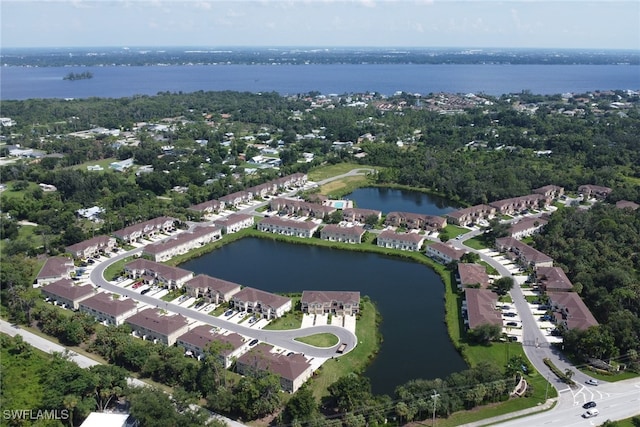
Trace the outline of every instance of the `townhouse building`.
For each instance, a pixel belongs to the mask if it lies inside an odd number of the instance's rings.
[[[514,238],[520,240],[524,238],[532,235],[541,231],[548,222],[548,220],[544,218],[525,218],[511,225],[508,231],[509,235]]]
[[[531,194],[528,195],[505,199],[492,202],[488,204],[495,208],[497,214],[510,215],[517,213],[523,210],[534,209],[540,209],[546,207],[551,203],[552,199],[542,194]]]
[[[200,360],[206,357],[208,348],[214,344],[217,348],[217,352],[219,359],[225,368],[230,368],[236,358],[238,358],[246,349],[245,339],[240,335],[236,333],[220,334],[216,329],[209,325],[202,325],[196,327],[181,335],[176,340],[176,344],[184,348],[186,355],[192,356]]]
[[[312,366],[302,354],[297,353],[290,355],[279,354],[272,352],[273,346],[264,343],[260,343],[237,359],[236,366],[237,372],[242,375],[255,375],[260,372],[269,372],[277,375],[280,379],[280,383],[282,390],[292,393],[294,393],[312,376],[313,372]]]
[[[354,291],[308,291],[304,290],[301,299],[301,309],[303,313],[312,314],[354,315],[358,314],[360,309],[360,292]]]
[[[245,287],[231,296],[230,305],[233,309],[250,313],[269,319],[280,317],[285,313],[292,309],[292,304],[291,299],[250,287]]]
[[[40,289],[44,297],[50,299],[60,305],[70,309],[77,310],[79,307],[80,302],[90,297],[95,294],[94,288],[90,285],[76,285],[71,279],[61,279],[45,285]]]
[[[113,294],[102,292],[94,295],[84,300],[79,303],[79,310],[93,317],[99,322],[104,322],[108,325],[113,325],[117,326],[123,324],[125,319],[135,314],[138,308],[137,302],[129,298],[123,299],[115,298]]]
[[[225,234],[229,234],[237,232],[245,228],[252,228],[255,222],[253,215],[238,213],[234,213],[224,218],[219,219],[214,222],[216,226],[221,228]]]
[[[306,238],[311,238],[318,229],[319,225],[311,221],[299,221],[289,220],[277,217],[267,217],[257,224],[258,231],[268,232],[290,236]]]
[[[249,202],[253,199],[252,194],[248,192],[243,190],[226,195],[219,198],[219,200],[225,204],[225,207],[230,207],[237,208],[241,204]]]
[[[86,259],[112,251],[116,246],[116,240],[113,236],[100,235],[102,236],[97,236],[79,243],[66,247],[66,252],[71,254],[76,259]]]
[[[573,290],[573,285],[563,270],[559,267],[539,267],[535,269],[535,277],[538,284],[543,292],[569,292]]]
[[[275,198],[270,200],[269,206],[271,211],[275,211],[281,214],[284,214],[300,216],[305,216],[317,218],[324,218],[337,210],[336,208],[319,204],[296,199],[280,198]]]
[[[60,256],[48,257],[36,277],[36,284],[40,286],[60,280],[65,279],[71,279],[72,275],[75,271],[74,261],[69,258]]]
[[[219,227],[203,226],[197,226],[189,232],[182,233],[175,237],[164,241],[155,243],[145,246],[143,252],[143,256],[147,256],[156,262],[163,262],[169,260],[175,256],[184,254],[194,249],[220,239],[222,236],[222,231]]]
[[[592,198],[600,199],[601,200],[606,199],[613,190],[611,188],[602,186],[588,184],[586,185],[582,185],[578,187],[578,192],[582,195],[587,199]]]
[[[188,295],[195,298],[203,298],[208,303],[221,304],[219,303],[230,301],[232,296],[241,290],[241,285],[236,283],[213,277],[204,274],[200,274],[185,282],[184,286]]]
[[[342,210],[343,218],[345,221],[356,222],[364,224],[369,217],[375,217],[377,222],[381,220],[382,212],[378,210],[357,208],[346,208]]]
[[[465,263],[457,263],[458,281],[459,287],[471,287],[488,288],[490,284],[490,279],[485,267],[479,264]]]
[[[598,322],[577,293],[573,292],[547,292],[549,303],[554,313],[555,323],[567,329],[572,329],[585,330],[592,326],[597,326]]]
[[[131,328],[135,335],[145,340],[162,343],[169,346],[175,344],[177,338],[187,332],[189,324],[187,318],[179,314],[174,315],[164,314],[158,309],[148,308],[137,313],[124,320]]]
[[[214,199],[190,206],[189,210],[200,213],[205,217],[209,217],[220,212],[225,209],[225,203],[222,201]]]
[[[344,227],[334,224],[328,224],[321,229],[321,239],[331,241],[350,243],[361,243],[365,231],[361,226]]]
[[[417,233],[399,233],[392,230],[384,230],[377,236],[377,246],[380,247],[413,251],[419,251],[422,247],[426,238],[425,236]]]
[[[485,204],[480,204],[475,206],[459,209],[446,214],[447,220],[453,224],[461,226],[469,226],[481,220],[489,220],[495,217],[496,209],[495,207]]]
[[[556,199],[564,195],[564,188],[556,185],[545,185],[547,186],[540,187],[533,190],[532,193],[536,194],[540,194],[548,198],[552,199]]]
[[[133,279],[137,279],[142,278],[146,284],[153,284],[169,288],[170,289],[180,288],[189,280],[193,277],[193,272],[176,267],[169,266],[145,259],[140,258],[126,264],[124,268],[126,276]]]
[[[117,239],[126,243],[129,243],[137,241],[143,238],[150,238],[155,236],[160,233],[169,233],[175,230],[175,225],[176,219],[169,217],[159,217],[147,221],[129,226],[115,232],[114,235]]]
[[[468,288],[464,288],[465,298],[462,305],[462,309],[465,325],[468,329],[472,330],[482,325],[497,325],[502,326],[502,312],[497,309],[498,295],[492,291],[487,289]]]
[[[547,255],[512,237],[497,238],[495,243],[497,251],[504,253],[512,258],[525,268],[531,267],[535,268],[542,267],[553,267],[553,259]]]
[[[447,226],[446,218],[438,216],[405,212],[389,212],[385,219],[385,225],[389,226],[404,227],[411,229],[440,230]]]
[[[426,255],[430,257],[443,264],[448,264],[452,262],[459,262],[465,251],[453,247],[453,246],[443,243],[439,242],[435,242],[427,246]]]

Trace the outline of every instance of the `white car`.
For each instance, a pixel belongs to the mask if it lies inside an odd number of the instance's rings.
[[[597,380],[593,379],[588,379],[586,382],[586,384],[595,386],[599,386],[597,385],[599,384]]]

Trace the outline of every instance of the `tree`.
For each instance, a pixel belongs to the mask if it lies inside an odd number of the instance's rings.
[[[309,387],[303,385],[289,400],[285,406],[285,415],[287,420],[292,421],[297,421],[303,423],[314,418],[319,414],[318,405]]]
[[[360,408],[366,406],[372,398],[370,382],[368,378],[353,373],[342,377],[327,388],[336,405],[339,412],[349,412]]]
[[[130,408],[130,413],[140,422],[142,427],[156,427],[177,426],[177,415],[172,402],[168,395],[161,390],[154,387],[137,387],[129,394]]]
[[[512,289],[514,285],[514,281],[512,277],[508,276],[509,277],[502,277],[494,281],[492,288],[500,295],[504,295],[508,293]]]
[[[492,341],[496,341],[500,338],[502,329],[500,325],[490,324],[481,324],[468,332],[470,339],[474,342],[486,345]]]

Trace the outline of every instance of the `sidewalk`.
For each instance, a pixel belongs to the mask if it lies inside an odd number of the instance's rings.
[[[544,404],[519,411],[513,412],[498,416],[489,418],[466,424],[461,425],[458,427],[478,427],[499,424],[500,422],[505,421],[548,410],[552,408],[556,404],[557,399],[548,399]]]

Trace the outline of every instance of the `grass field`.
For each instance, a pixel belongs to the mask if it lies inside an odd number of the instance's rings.
[[[98,165],[102,167],[104,171],[108,171],[113,172],[113,170],[109,168],[110,163],[118,161],[118,159],[114,158],[105,158],[107,159],[89,161],[70,167],[73,169],[80,169],[86,171],[88,166],[93,166]]]
[[[323,333],[299,338],[295,338],[295,340],[317,347],[326,348],[336,345],[339,341],[338,337],[332,334],[327,333]]]
[[[344,174],[354,169],[369,168],[373,167],[365,165],[365,166],[354,163],[337,163],[339,164],[323,166],[315,169],[309,172],[308,175],[310,181],[319,181],[335,176]]]
[[[465,240],[463,243],[464,245],[477,250],[485,249],[488,247],[477,237],[473,237],[473,238]]]
[[[369,183],[369,178],[365,175],[358,175],[342,178],[342,179],[330,182],[320,187],[320,193],[331,197],[332,198],[339,198],[354,191],[356,189],[365,186]]]

